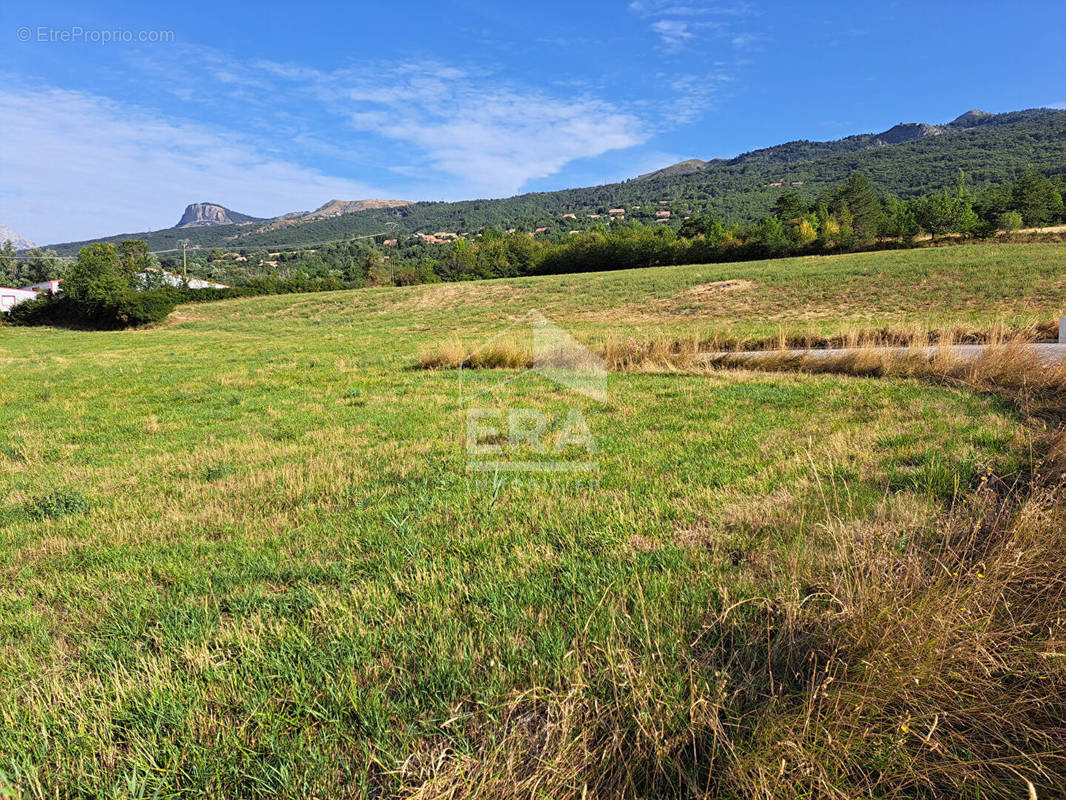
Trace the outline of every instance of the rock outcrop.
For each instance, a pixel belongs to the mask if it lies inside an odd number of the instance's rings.
[[[16,250],[25,250],[37,247],[37,244],[30,240],[22,237],[10,228],[6,226],[0,225],[0,246],[9,241]]]
[[[176,227],[180,228],[240,224],[264,221],[263,218],[257,218],[235,212],[220,205],[212,203],[201,202],[188,205]]]

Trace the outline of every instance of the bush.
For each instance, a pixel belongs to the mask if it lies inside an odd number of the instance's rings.
[[[1022,215],[1016,211],[1008,211],[1000,215],[998,222],[999,227],[1004,230],[1010,232],[1016,231],[1022,227],[1023,221]]]
[[[139,240],[126,240],[117,245],[99,242],[82,248],[65,281],[61,295],[49,295],[16,306],[9,316],[11,323],[25,325],[70,325],[101,329],[115,329],[133,327],[163,320],[173,309],[181,295],[170,287],[146,288],[145,277],[152,262],[145,243]]]
[[[164,288],[142,292],[128,290],[105,299],[89,298],[75,298],[65,294],[44,297],[19,304],[9,313],[9,321],[16,325],[65,325],[85,327],[96,329],[119,329],[139,326],[161,321],[170,314],[181,296],[174,289]]]

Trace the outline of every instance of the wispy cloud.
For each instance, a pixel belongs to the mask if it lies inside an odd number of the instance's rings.
[[[753,16],[755,12],[747,3],[727,4],[688,4],[674,0],[633,0],[628,6],[630,12],[649,20],[649,29],[658,36],[664,49],[668,51],[678,51],[700,34],[709,32],[730,37],[735,41],[754,41],[756,37],[749,33],[735,31],[734,26],[738,18]]]
[[[717,95],[732,79],[728,72],[720,71],[707,74],[685,74],[674,77],[670,83],[675,99],[665,114],[666,119],[678,125],[689,123],[698,119],[712,106]]]
[[[672,19],[661,19],[653,22],[650,27],[652,31],[659,35],[664,44],[672,48],[677,48],[694,35],[690,28],[690,23],[682,20]]]
[[[506,81],[484,67],[459,66],[435,61],[366,64],[328,71],[266,60],[245,64],[220,62],[215,52],[201,66],[217,91],[248,108],[257,107],[257,125],[277,124],[292,132],[288,140],[316,153],[345,158],[346,139],[359,141],[352,158],[367,158],[366,152],[375,150],[374,141],[402,145],[375,149],[392,153],[391,162],[374,165],[400,175],[421,175],[423,187],[446,187],[448,196],[498,196],[516,193],[528,182],[556,174],[570,162],[641,144],[657,132],[655,109],[620,106],[598,97],[591,89],[550,84],[535,86]],[[328,139],[306,125],[308,107],[334,120]],[[263,87],[246,97],[244,86]],[[196,58],[185,58],[187,71]]]
[[[2,222],[40,243],[85,238],[116,232],[117,227],[129,231],[159,228],[175,223],[185,203],[211,200],[251,215],[268,216],[292,210],[315,207],[331,197],[352,198],[379,196],[382,192],[363,183],[329,176],[271,155],[236,134],[162,116],[91,94],[42,86],[16,90],[0,88],[0,115],[4,147],[0,149],[0,197],[8,215]]]
[[[507,78],[483,65],[434,61],[360,62],[332,70],[270,60],[239,61],[218,50],[189,45],[127,57],[140,96],[166,92],[187,104],[187,119],[169,109],[165,114],[95,95],[46,85],[31,86],[20,76],[7,76],[0,94],[0,126],[7,126],[0,155],[0,199],[17,214],[1,222],[38,241],[68,240],[125,230],[151,229],[169,226],[186,203],[203,199],[261,217],[316,206],[333,197],[355,199],[371,196],[447,199],[508,196],[574,166],[616,153],[613,164],[642,158],[642,147],[656,136],[700,118],[732,76],[727,62],[709,63],[705,72],[655,74],[644,93],[608,101],[609,86],[587,80],[529,82]],[[682,45],[706,29],[705,9],[653,2],[657,14],[665,9],[676,17],[648,21],[656,35]]]
[[[432,168],[463,179],[473,191],[495,195],[517,192],[529,180],[550,176],[575,159],[592,157],[643,143],[652,135],[652,126],[631,112],[591,95],[560,97],[538,88],[511,86],[494,81],[491,75],[475,74],[443,64],[411,64],[365,73],[337,73],[321,78],[317,90],[331,94],[334,108],[342,112],[351,128],[408,144],[423,154]]]
[[[757,49],[761,41],[761,37],[752,33],[741,33],[732,37],[731,44],[738,49]]]

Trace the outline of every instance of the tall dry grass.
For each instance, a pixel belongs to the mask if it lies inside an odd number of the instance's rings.
[[[473,349],[458,340],[425,346],[420,353],[418,365],[420,369],[494,369],[526,368],[532,365],[533,357],[530,347],[526,344],[506,339],[499,339]]]
[[[795,333],[782,328],[771,337],[748,338],[720,335],[710,337],[692,336],[641,340],[630,338],[610,338],[595,348],[610,368],[622,371],[656,369],[687,369],[702,363],[701,354],[777,350],[808,350],[845,348],[871,350],[878,348],[909,348],[917,352],[929,347],[949,347],[956,344],[981,344],[997,346],[1014,343],[1026,343],[1056,339],[1058,330],[1057,321],[1048,321],[1016,328],[1000,324],[983,327],[956,326],[931,330],[920,323],[907,327],[870,329],[856,326],[831,336],[809,333]],[[457,340],[423,346],[417,366],[424,369],[469,368],[512,368],[529,366],[533,357],[528,344],[513,340],[500,340],[476,349]]]
[[[1029,342],[1053,340],[1057,337],[1057,321],[1049,321],[1022,326],[1009,326],[999,323],[983,327],[956,325],[948,328],[930,329],[922,324],[892,328],[865,328],[857,324],[832,335],[790,331],[782,327],[772,336],[748,338],[720,334],[708,337],[696,336],[643,340],[617,338],[608,340],[601,349],[605,357],[623,369],[633,363],[644,364],[657,360],[662,364],[675,364],[694,353],[855,348],[921,348],[959,344],[999,345],[1014,342]]]
[[[826,546],[774,566],[764,596],[708,613],[703,635],[691,643],[688,662],[691,690],[683,700],[659,695],[655,659],[640,661],[627,641],[640,632],[640,620],[621,608],[617,617],[633,627],[597,648],[578,640],[573,647],[573,675],[566,689],[533,691],[461,722],[468,747],[457,750],[429,743],[396,776],[409,798],[642,798],[648,797],[793,798],[1037,798],[1061,796],[1066,783],[1066,434],[1066,367],[1046,364],[1015,342],[1006,342],[975,360],[958,358],[947,348],[901,355],[865,351],[837,359],[787,357],[737,361],[734,367],[909,376],[950,382],[1003,396],[1032,418],[1035,456],[1029,472],[1009,483],[989,473],[945,510],[939,528],[923,536],[909,527],[830,521]],[[613,369],[704,367],[697,344],[671,342],[604,351]]]

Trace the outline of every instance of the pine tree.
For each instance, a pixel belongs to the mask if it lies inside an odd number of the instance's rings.
[[[1044,225],[1062,213],[1063,203],[1061,195],[1057,192],[1052,182],[1029,165],[1024,174],[1013,186],[1013,207],[1020,213],[1026,225],[1036,227]]]

